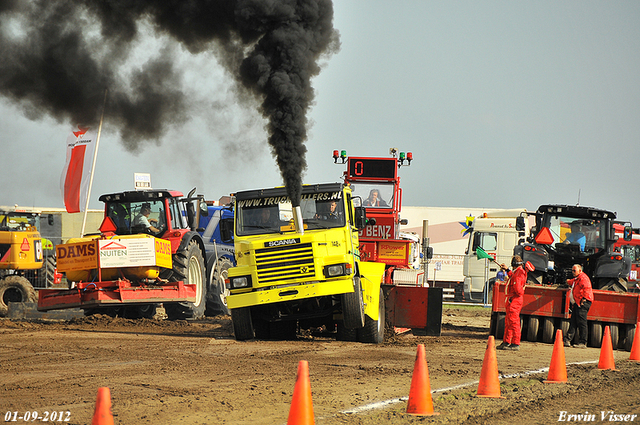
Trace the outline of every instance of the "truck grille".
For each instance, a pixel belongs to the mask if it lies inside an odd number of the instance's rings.
[[[313,251],[311,242],[302,244],[288,245],[283,246],[258,249],[256,251],[256,259],[258,278],[259,282],[263,284],[276,281],[302,279],[300,278],[313,278],[315,275],[315,268],[313,258]]]

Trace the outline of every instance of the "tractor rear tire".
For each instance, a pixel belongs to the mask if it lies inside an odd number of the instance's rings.
[[[0,281],[0,317],[5,317],[8,313],[8,304],[11,302],[15,302],[19,303],[24,302],[32,302],[37,303],[38,299],[35,290],[29,281],[24,277],[16,275],[9,275]]]
[[[230,294],[230,292],[226,287],[225,280],[228,275],[228,270],[234,265],[227,257],[223,257],[218,259],[215,263],[211,262],[209,266],[210,269],[208,274],[210,283],[208,295],[209,301],[207,304],[206,316],[229,315],[230,311],[227,305],[227,298]]]
[[[250,307],[243,307],[231,310],[231,315],[235,338],[238,341],[242,341],[249,340],[254,338],[254,329],[252,321],[251,312]]]
[[[378,344],[383,343],[384,339],[385,321],[385,313],[384,294],[382,288],[380,288],[378,312],[378,320],[374,320],[367,316],[365,318],[365,323],[363,328],[357,330],[357,340],[364,343],[373,343]]]
[[[192,240],[188,244],[186,248],[177,252],[173,256],[173,271],[169,279],[171,282],[182,281],[186,284],[196,284],[196,301],[193,303],[188,302],[172,303],[165,303],[165,308],[168,318],[172,320],[187,319],[199,319],[204,317],[206,303],[205,261],[203,257],[201,249],[196,241]]]
[[[354,291],[350,293],[342,294],[342,305],[344,326],[350,329],[358,329],[363,327],[365,323],[364,304],[360,279],[358,276],[354,276],[353,281]]]

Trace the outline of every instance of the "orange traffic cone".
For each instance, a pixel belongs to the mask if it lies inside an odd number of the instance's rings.
[[[602,342],[599,360],[598,369],[608,370],[606,369],[615,370],[615,365],[613,353],[612,343],[611,339],[609,326],[606,326]]]
[[[111,410],[111,402],[110,391],[108,387],[98,387],[97,399],[94,413],[91,425],[114,425],[114,422]]]
[[[485,352],[481,374],[477,392],[477,397],[498,398],[505,398],[501,396],[497,360],[495,345],[494,336],[490,335],[488,340],[487,347]]]
[[[304,360],[300,361],[298,366],[297,377],[288,418],[287,425],[311,425],[315,424],[309,375],[308,362]]]
[[[407,407],[407,413],[414,415],[438,415],[434,411],[427,364],[426,360],[424,344],[418,344],[416,357]]]
[[[636,326],[635,334],[630,354],[630,356],[629,360],[635,361],[639,361],[640,363],[640,322],[638,322]]]
[[[543,382],[548,383],[567,383],[567,375],[565,355],[563,341],[563,337],[561,329],[557,329],[556,334],[548,376],[548,379]]]

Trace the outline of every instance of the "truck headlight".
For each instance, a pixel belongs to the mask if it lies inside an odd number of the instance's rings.
[[[351,274],[351,264],[345,263],[340,264],[330,265],[324,267],[324,274],[326,278],[333,277],[342,276]]]
[[[228,289],[234,289],[250,287],[250,280],[249,276],[239,276],[237,277],[229,278],[230,284],[230,288]]]

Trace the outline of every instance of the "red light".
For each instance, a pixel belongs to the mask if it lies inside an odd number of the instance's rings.
[[[529,251],[536,251],[535,247],[528,245],[524,247],[524,250]]]
[[[335,159],[339,158],[339,151],[337,150],[333,150],[333,158]]]
[[[412,152],[407,152],[406,157],[408,161],[409,159],[409,161],[413,160]]]

